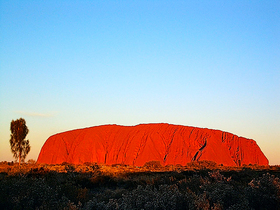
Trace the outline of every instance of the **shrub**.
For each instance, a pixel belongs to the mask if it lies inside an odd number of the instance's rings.
[[[212,169],[217,169],[218,167],[217,163],[213,161],[203,160],[201,161],[195,161],[191,162],[186,165],[188,168],[193,169],[202,170],[209,169],[214,170]]]
[[[36,164],[36,161],[34,159],[30,159],[26,162],[29,164]]]
[[[161,161],[149,161],[145,163],[143,167],[149,169],[161,169],[162,167],[161,163],[159,162]]]
[[[250,205],[251,206],[256,209],[280,209],[280,182],[279,178],[274,176],[267,173],[268,174],[263,174],[262,178],[254,179],[249,183],[249,187],[247,191],[247,196],[249,197]]]
[[[68,164],[60,165],[36,165],[24,164],[20,167],[16,164],[12,166],[2,162],[0,166],[0,209],[217,209],[280,209],[280,183],[279,176],[280,172],[279,167],[275,167],[267,173],[267,168],[255,170],[248,168],[226,169],[212,170],[208,169],[198,170],[186,170],[182,167],[180,170],[168,171],[162,172],[164,168],[160,168],[161,171],[148,170],[147,168],[139,168],[128,166],[108,166],[100,165],[98,170],[92,170],[91,165],[72,165]]]

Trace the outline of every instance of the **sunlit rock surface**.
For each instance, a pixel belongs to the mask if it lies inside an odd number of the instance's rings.
[[[142,124],[134,126],[104,125],[74,130],[56,134],[48,138],[42,148],[36,163],[59,164],[66,162],[76,164],[82,164],[86,162],[113,164],[122,164],[140,166],[144,165],[146,162],[155,160],[160,161],[162,165],[177,164],[185,165],[192,161],[200,161],[205,160],[214,161],[218,164],[222,164],[226,166],[239,166],[245,164],[251,164],[268,165],[268,160],[254,140],[236,136],[230,133],[217,130],[177,125],[165,124]]]

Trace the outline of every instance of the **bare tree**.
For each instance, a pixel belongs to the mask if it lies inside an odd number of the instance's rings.
[[[16,121],[12,120],[10,128],[11,132],[10,144],[13,155],[16,159],[19,159],[19,165],[21,164],[21,160],[24,160],[29,152],[30,150],[29,140],[25,140],[26,137],[29,131],[27,126],[26,125],[26,121],[22,118],[19,119],[15,120]]]

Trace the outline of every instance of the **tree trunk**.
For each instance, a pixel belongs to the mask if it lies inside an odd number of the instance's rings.
[[[19,154],[19,167],[21,164],[21,151]]]

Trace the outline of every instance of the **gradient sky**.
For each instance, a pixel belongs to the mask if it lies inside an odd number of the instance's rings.
[[[244,0],[204,1],[144,1],[73,1],[69,0],[59,1],[0,1],[0,161],[13,161],[9,143],[11,120],[23,117],[26,121],[30,131],[27,137],[30,141],[31,150],[26,159],[37,159],[40,150],[47,138],[56,133],[73,129],[106,124],[135,125],[142,123],[152,123],[161,122],[217,129],[255,140],[272,165],[280,163],[280,1],[248,1]]]

